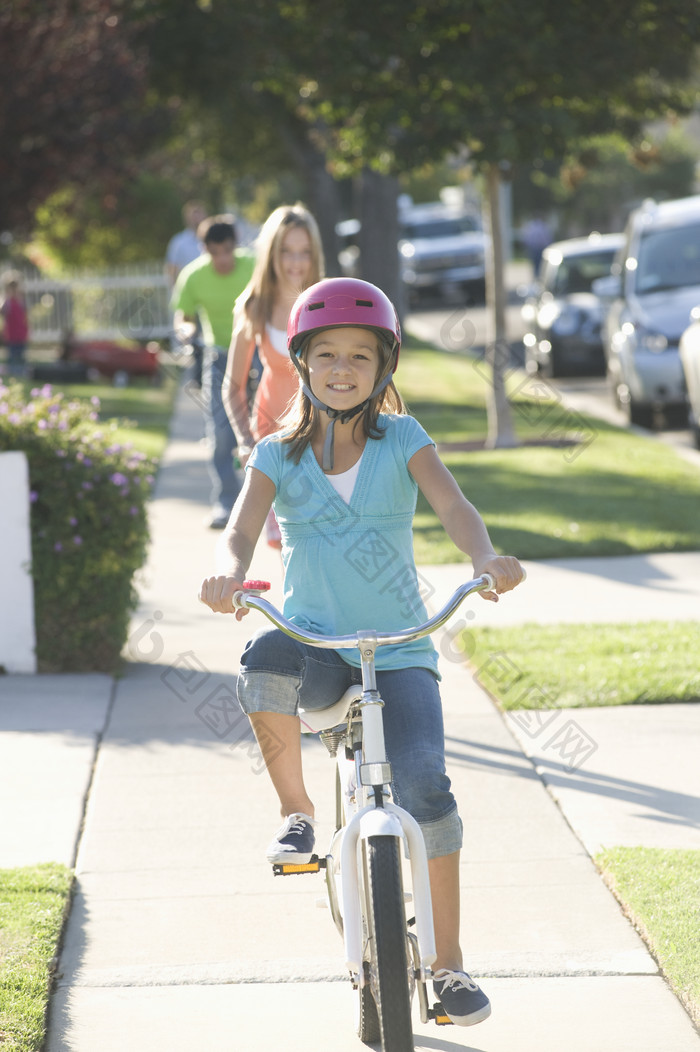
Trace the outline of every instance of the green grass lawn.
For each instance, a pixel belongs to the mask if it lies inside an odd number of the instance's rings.
[[[9,1052],[41,1052],[44,1045],[46,1014],[54,961],[69,900],[72,877],[71,871],[57,864],[47,864],[34,867],[0,870],[0,1045]]]
[[[488,388],[484,365],[475,359],[422,348],[409,338],[401,357],[397,382],[410,408],[438,444],[443,459],[486,522],[497,549],[525,559],[632,554],[637,552],[700,550],[700,472],[664,444],[568,411],[542,396],[542,387],[519,373],[509,379],[515,427],[521,446],[511,450],[480,449],[487,431],[485,400]],[[169,369],[160,388],[140,379],[121,389],[106,383],[60,387],[69,396],[101,398],[100,418],[126,418],[115,433],[116,441],[130,441],[145,453],[159,458],[165,444],[178,379]],[[414,534],[417,561],[424,564],[464,561],[425,501],[419,498]]]
[[[599,854],[595,860],[606,881],[622,904],[624,909],[649,946],[664,973],[696,1024],[700,1025],[700,868],[700,851],[686,850],[668,850],[638,847],[618,847]]]
[[[544,625],[526,624],[513,627],[467,629],[462,633],[460,645],[480,682],[505,710],[527,708],[583,707],[648,703],[700,701],[700,622],[641,622],[633,624],[586,624]]]
[[[515,373],[510,379],[514,424],[521,445],[514,449],[486,450],[476,447],[487,435],[485,400],[487,388],[483,365],[473,359],[410,347],[402,357],[396,381],[410,409],[438,444],[439,451],[464,492],[482,514],[497,549],[525,559],[620,555],[642,552],[700,550],[700,472],[660,441],[631,434],[595,419],[568,412],[558,404],[539,398],[535,382]],[[414,546],[419,563],[460,562],[460,555],[425,502],[419,497]],[[550,444],[571,441],[570,445]]]
[[[144,378],[133,378],[127,387],[116,387],[107,380],[76,384],[53,383],[49,385],[55,392],[61,392],[66,399],[88,400],[96,397],[100,400],[99,420],[112,425],[115,442],[124,444],[131,442],[136,449],[158,460],[163,453],[167,440],[171,416],[179,382],[178,370],[171,365],[162,375],[161,382],[157,385]],[[26,397],[35,388],[42,389],[43,384],[25,381],[24,385]]]
[[[171,369],[165,373],[158,387],[147,380],[135,379],[126,387],[116,387],[106,381],[87,384],[61,385],[53,384],[54,389],[63,391],[67,398],[100,398],[99,418],[103,421],[118,420],[118,425],[114,430],[115,441],[121,443],[131,442],[138,450],[159,460],[165,448],[174,401],[178,386],[178,375]]]

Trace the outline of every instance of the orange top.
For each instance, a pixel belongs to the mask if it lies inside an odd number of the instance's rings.
[[[257,389],[252,410],[251,429],[256,442],[278,429],[279,422],[298,389],[299,377],[287,353],[280,352],[273,347],[267,325],[264,332],[256,337],[259,354],[263,368],[262,376]]]

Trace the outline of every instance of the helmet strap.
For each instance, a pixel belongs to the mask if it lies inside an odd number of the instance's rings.
[[[335,410],[328,406],[315,396],[306,382],[302,381],[302,390],[312,404],[318,409],[326,413],[330,419],[324,442],[322,457],[322,469],[324,473],[332,472],[334,465],[334,428],[336,420],[346,423],[361,412],[375,396],[379,394],[389,383],[393,377],[390,372],[379,383],[372,392],[369,397],[359,404],[347,410]]]

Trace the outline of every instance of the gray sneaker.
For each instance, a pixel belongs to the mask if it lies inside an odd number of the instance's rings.
[[[491,1013],[491,1006],[488,998],[473,979],[466,972],[441,969],[433,975],[433,986],[435,995],[440,1002],[445,1013],[454,1025],[465,1026],[473,1025],[486,1019]]]

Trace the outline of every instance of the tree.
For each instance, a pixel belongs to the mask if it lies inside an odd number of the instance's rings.
[[[287,0],[284,9],[291,54],[283,76],[260,77],[267,91],[294,92],[305,101],[298,107],[312,125],[324,127],[326,146],[338,171],[351,171],[367,165],[389,176],[466,144],[473,160],[485,173],[488,188],[487,213],[494,235],[493,263],[488,284],[495,317],[494,392],[489,405],[489,445],[513,444],[514,436],[497,351],[505,336],[503,277],[497,228],[501,164],[562,158],[580,138],[614,129],[631,139],[646,121],[670,109],[687,110],[693,99],[683,89],[691,69],[700,27],[700,7],[695,0],[592,0],[539,0],[442,0],[428,5],[390,0],[377,0],[365,19],[358,19],[356,4],[338,6],[337,0]]]
[[[99,183],[109,195],[131,171],[135,154],[151,145],[164,124],[165,115],[146,106],[146,54],[134,48],[123,24],[120,6],[111,0],[54,0],[49,6],[42,0],[11,0],[0,8],[0,204],[0,230],[28,230],[37,207],[64,182]]]
[[[215,3],[191,0],[143,0],[131,15],[141,41],[148,51],[151,65],[151,83],[170,112],[178,116],[181,123],[198,121],[210,152],[238,179],[249,177],[258,181],[293,169],[300,176],[307,202],[319,223],[330,272],[337,263],[338,245],[335,230],[339,209],[338,185],[328,167],[322,122],[310,121],[295,80],[289,79],[296,62],[294,42],[290,37],[284,6],[267,0],[253,4],[232,0]]]
[[[630,209],[649,197],[659,200],[680,198],[694,193],[698,145],[681,129],[679,121],[646,129],[643,140],[633,145],[617,134],[593,137],[580,143],[550,171],[544,166],[535,171],[524,172],[516,192],[522,209],[526,214],[556,207],[560,220],[559,236],[577,236],[596,229],[602,232],[622,229]]]

